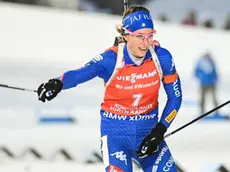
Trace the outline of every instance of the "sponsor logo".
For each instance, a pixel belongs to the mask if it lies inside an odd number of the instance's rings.
[[[117,80],[122,81],[130,81],[131,83],[135,83],[137,79],[138,80],[147,78],[154,77],[157,73],[157,72],[155,69],[154,71],[142,74],[132,73],[131,75],[127,76],[116,76]]]
[[[98,61],[103,60],[103,57],[101,55],[97,55],[91,60],[95,63]]]
[[[174,109],[165,119],[169,124],[175,117],[177,113],[178,112]]]
[[[129,116],[119,115],[108,112],[104,111],[106,112],[103,112],[102,116],[103,114],[103,118],[104,117],[117,120],[121,120],[136,121],[147,120],[154,119],[156,116],[156,114],[142,115]]]
[[[109,168],[108,172],[125,172],[123,170],[118,167],[114,165],[110,165]]]
[[[116,152],[110,155],[113,156],[114,156],[121,161],[124,161],[127,166],[127,158],[125,157],[127,157],[126,153],[125,155],[123,151],[119,151],[121,152]]]
[[[119,112],[120,113],[126,115],[124,114],[133,115],[137,115],[146,113],[147,111],[153,108],[153,104],[149,104],[144,106],[137,107],[133,107],[129,108],[119,104],[115,104],[114,106],[110,106],[110,110],[114,112],[115,113]]]
[[[159,83],[159,80],[154,81],[149,83],[141,84],[136,84],[123,86],[118,84],[115,85],[116,88],[121,89],[127,90],[138,89],[147,88],[152,87]]]
[[[161,151],[157,158],[155,162],[155,165],[157,165],[161,162],[163,157],[168,150],[169,148],[166,146],[164,146],[161,150]]]
[[[85,65],[85,66],[89,66],[91,63],[95,63],[99,61],[103,60],[103,56],[99,55],[97,55],[93,58],[92,59],[92,60],[86,64]]]
[[[173,84],[173,89],[176,97],[180,97],[181,96],[181,92],[179,91],[178,80],[178,78]]]
[[[169,160],[168,160],[163,168],[163,171],[166,172],[170,171],[170,170],[174,163],[174,161],[172,157],[172,155]]]
[[[172,71],[175,67],[174,59],[173,58],[171,59],[172,63],[170,71]]]
[[[152,172],[157,172],[158,166],[159,165],[154,165],[152,169]]]
[[[102,113],[103,117],[104,117],[117,120],[127,120],[127,116],[114,114],[106,111],[104,113],[103,111],[103,115]]]
[[[143,20],[152,20],[150,15],[148,14],[138,14],[140,15],[130,16],[128,15],[124,20],[123,22],[126,23],[130,23],[124,27],[129,27],[127,26],[132,25],[133,22]],[[129,21],[126,21],[127,20]]]

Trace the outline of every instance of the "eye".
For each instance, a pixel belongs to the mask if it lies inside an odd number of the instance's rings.
[[[140,35],[136,35],[136,38],[141,40],[144,39],[144,36],[139,34]]]
[[[153,39],[153,35],[149,35],[148,38],[149,39]]]

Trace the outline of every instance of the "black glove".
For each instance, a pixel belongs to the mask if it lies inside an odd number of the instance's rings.
[[[144,158],[144,157],[152,155],[158,151],[160,142],[163,140],[164,140],[164,135],[167,130],[167,128],[162,123],[158,123],[155,128],[153,128],[150,134],[146,136],[142,142],[139,146],[137,152],[137,156],[140,158]]]
[[[61,81],[57,79],[50,79],[47,83],[43,83],[39,86],[37,90],[38,98],[40,100],[43,102],[47,101],[46,100],[50,101],[51,100],[55,97],[56,97],[58,93],[62,90],[63,86],[63,85],[62,81]]]

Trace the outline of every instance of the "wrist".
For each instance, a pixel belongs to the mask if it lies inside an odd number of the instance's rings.
[[[158,123],[154,129],[154,130],[158,131],[161,135],[164,135],[166,133],[167,129],[167,128],[164,124],[160,123]]]
[[[57,79],[56,80],[58,93],[59,92],[62,90],[63,86],[63,82],[61,80]]]
[[[55,78],[51,79],[48,81],[53,84],[53,89],[58,93],[62,90],[63,86],[63,82],[59,79]]]

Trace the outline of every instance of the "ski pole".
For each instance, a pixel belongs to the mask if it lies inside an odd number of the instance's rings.
[[[194,123],[202,118],[203,118],[208,115],[225,106],[230,103],[230,100],[227,101],[209,111],[202,115],[198,117],[184,125],[165,135],[164,138],[164,139],[167,138],[172,135],[176,133],[186,127]]]
[[[2,84],[0,84],[0,87],[11,89],[19,90],[23,91],[32,92],[37,92],[37,90],[35,90],[24,88],[11,86]]]
[[[128,0],[124,0],[124,11],[126,11],[128,7]]]

